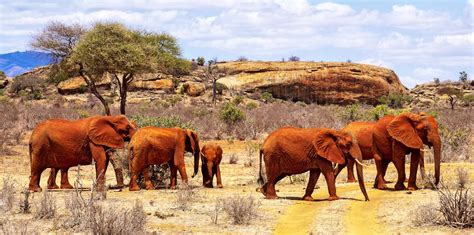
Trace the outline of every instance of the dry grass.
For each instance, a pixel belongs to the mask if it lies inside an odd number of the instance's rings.
[[[184,185],[179,185],[178,188],[175,198],[175,205],[177,209],[184,211],[189,210],[192,205],[193,204],[196,197],[197,191],[192,188],[191,186],[183,184]]]
[[[30,199],[31,193],[28,188],[25,188],[22,193],[23,197],[20,201],[19,208],[19,212],[23,214],[27,214],[31,213],[31,206]]]
[[[435,204],[428,204],[420,206],[415,210],[414,211],[414,216],[413,223],[417,226],[419,226],[436,225],[439,220],[441,217],[441,215]]]
[[[35,216],[33,216],[37,219],[50,219],[55,217],[57,209],[56,200],[52,193],[47,190],[44,190],[44,191],[38,205],[36,205],[36,209]]]
[[[28,231],[28,222],[26,221],[14,221],[7,219],[5,220],[0,221],[0,227],[2,234],[16,234],[23,235],[30,234]]]
[[[231,164],[237,164],[238,162],[238,158],[237,154],[233,153],[234,154],[230,154],[229,161],[228,163]]]
[[[245,225],[250,223],[252,219],[258,218],[257,210],[260,205],[254,197],[250,196],[247,197],[243,196],[235,195],[225,199],[223,205],[223,209],[233,224],[240,225]]]
[[[15,198],[15,189],[13,180],[8,176],[3,178],[3,185],[1,189],[0,196],[0,207],[2,211],[6,212],[10,211],[13,207]]]

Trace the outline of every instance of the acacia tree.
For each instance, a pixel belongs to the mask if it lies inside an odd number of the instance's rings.
[[[454,110],[454,108],[458,101],[462,99],[463,97],[463,91],[455,88],[449,87],[444,87],[438,90],[439,95],[440,94],[446,94],[448,97],[448,101],[452,110]]]
[[[49,52],[59,59],[61,65],[58,70],[58,74],[76,74],[82,77],[90,91],[102,104],[107,115],[111,114],[109,105],[97,88],[97,84],[108,74],[119,87],[120,103],[120,114],[125,114],[128,87],[138,74],[160,71],[174,73],[184,73],[187,69],[188,62],[179,58],[180,50],[174,37],[163,33],[159,34],[132,30],[119,23],[97,23],[92,29],[87,32],[77,25],[68,26],[61,23],[50,23],[34,40],[31,46]]]

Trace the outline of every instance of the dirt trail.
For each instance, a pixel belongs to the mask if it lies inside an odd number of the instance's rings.
[[[321,188],[316,190],[317,191],[311,195],[317,200],[312,202],[304,201],[299,199],[292,205],[287,208],[283,216],[279,219],[274,231],[274,234],[309,234],[315,220],[314,219],[318,212],[324,210],[324,208],[329,206],[332,202],[324,200],[328,197],[327,189],[325,184],[321,184]],[[354,191],[360,191],[359,187],[356,183],[351,185],[338,186],[337,193],[340,197],[343,194]],[[304,193],[302,190],[300,197]]]
[[[344,219],[344,223],[346,226],[346,230],[348,234],[383,234],[386,232],[384,227],[378,219],[378,210],[381,202],[387,200],[391,195],[384,191],[370,188],[369,185],[366,185],[370,199],[370,202],[358,201],[351,201],[348,207],[348,211]]]

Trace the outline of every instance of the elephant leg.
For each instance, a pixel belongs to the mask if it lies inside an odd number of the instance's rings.
[[[382,173],[382,177],[385,184],[389,182],[386,179],[385,181],[385,177],[387,170],[388,166],[390,162],[389,160],[382,159],[381,165]]]
[[[410,169],[410,173],[408,181],[408,190],[417,190],[418,188],[416,185],[417,171],[420,160],[420,151],[418,150],[416,150],[412,152],[411,156]]]
[[[220,168],[219,164],[216,164],[216,170],[217,186],[219,188],[223,188],[221,176]]]
[[[349,156],[347,167],[347,181],[348,183],[355,182],[356,182],[356,180],[354,176],[354,165],[355,161],[351,158]]]
[[[206,161],[202,160],[201,171],[202,172],[203,184],[201,185],[205,186],[209,179],[207,178],[209,178],[208,173],[209,175],[208,171]]]
[[[266,199],[277,199],[278,197],[276,193],[275,186],[276,182],[279,181],[278,178],[282,179],[284,176],[280,175],[276,176],[276,174],[272,174],[272,172],[269,172],[269,174],[267,174],[267,178],[268,182],[262,187],[264,191],[264,196],[265,194]]]
[[[185,165],[178,165],[177,168],[178,172],[179,171],[181,178],[182,183],[186,185],[188,184],[188,179],[186,171]]]
[[[381,159],[380,155],[376,154],[375,153],[374,158],[375,162],[377,171],[376,177],[374,183],[374,188],[381,189],[387,189],[387,187],[383,178],[384,173],[383,170],[383,159]]]
[[[314,200],[311,195],[314,191],[314,189],[319,178],[321,171],[318,169],[312,169],[314,170],[310,170],[310,174],[308,183],[306,189],[305,194],[303,197],[304,200],[310,201]]]
[[[395,185],[395,190],[404,190],[407,188],[404,186],[404,182],[406,178],[405,167],[405,150],[400,145],[402,144],[398,143],[395,143],[394,145],[393,158],[392,156],[393,162],[398,172],[398,176],[397,181]]]
[[[322,169],[322,172],[326,180],[328,188],[329,195],[328,199],[329,201],[338,200],[339,198],[336,193],[335,181],[334,172],[331,170]],[[331,166],[330,168],[332,168]]]
[[[74,187],[69,183],[68,178],[68,172],[69,168],[62,168],[61,171],[61,189],[73,189]]]
[[[112,166],[114,169],[117,185],[113,188],[123,188],[124,186],[123,173],[122,169],[118,163],[116,161],[113,155],[114,154],[109,154],[109,160],[112,165]]]
[[[40,184],[40,180],[41,174],[44,170],[45,169],[41,169],[37,170],[32,170],[32,172],[30,178],[29,187],[29,191],[34,192],[41,192],[42,190],[42,189],[39,184]]]
[[[137,167],[132,167],[134,168],[131,168],[131,176],[129,186],[129,191],[139,191],[140,189],[140,187],[137,182],[140,174],[143,170],[143,168],[139,169],[135,168]],[[147,169],[146,166],[145,169]]]
[[[176,189],[177,179],[177,167],[171,163],[170,166],[170,188],[172,189]]]
[[[212,188],[213,188],[213,179],[215,172],[215,170],[212,162],[207,162],[206,166],[207,168],[208,175],[207,180],[205,183],[205,187]]]
[[[56,179],[57,173],[59,169],[55,168],[51,168],[50,170],[50,174],[47,183],[47,188],[50,189],[58,189],[59,187],[56,183]]]
[[[149,167],[145,167],[142,171],[143,177],[144,177],[145,185],[146,190],[151,190],[155,189],[155,188],[150,178]]]

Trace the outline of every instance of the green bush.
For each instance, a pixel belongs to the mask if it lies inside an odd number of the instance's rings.
[[[12,84],[10,88],[10,92],[13,93],[18,94],[21,92],[19,91],[24,91],[28,90],[32,92],[42,90],[45,88],[45,84],[43,80],[39,78],[30,75],[26,75],[24,76],[19,76],[15,77]]]
[[[265,92],[263,93],[262,93],[261,97],[263,101],[267,103],[268,101],[269,103],[273,102],[274,98],[272,94],[269,92]]]
[[[362,119],[363,117],[363,116],[360,105],[358,104],[352,104],[344,107],[344,108],[340,114],[340,118],[343,120],[351,122]]]
[[[203,66],[205,62],[205,58],[203,57],[197,57],[197,61],[196,59],[198,65],[201,66]]]
[[[232,124],[241,121],[245,120],[245,115],[243,111],[239,109],[236,105],[230,102],[228,102],[222,107],[220,111],[220,115],[221,119],[225,121],[228,124]]]
[[[227,90],[228,89],[226,85],[220,83],[216,83],[216,93],[220,95],[222,95],[224,90]]]
[[[258,107],[257,103],[253,101],[249,101],[246,106],[247,109],[250,110],[254,109]]]
[[[152,117],[140,115],[136,115],[131,117],[131,120],[135,122],[140,128],[148,126],[163,127],[171,128],[172,127],[177,127],[185,129],[194,129],[192,124],[190,122],[186,122],[182,121],[180,117],[176,116],[164,117]]]
[[[382,104],[386,105],[391,108],[401,108],[407,103],[411,101],[411,97],[410,96],[403,93],[397,92],[390,92],[389,94],[381,96],[378,101]]]
[[[387,115],[392,115],[393,113],[393,111],[389,109],[390,108],[386,105],[377,105],[371,110],[367,113],[367,118],[370,120],[376,121],[383,117]]]
[[[29,97],[31,98],[29,99],[38,100],[39,100],[43,98],[43,96],[41,92],[36,90],[32,92],[31,92]]]
[[[238,105],[242,103],[243,101],[243,96],[239,96],[241,95],[237,96],[236,96],[233,100],[232,102],[236,105]]]

